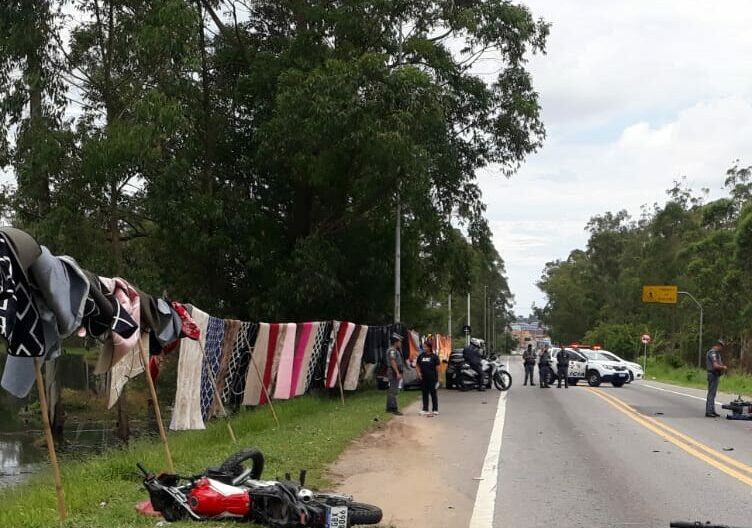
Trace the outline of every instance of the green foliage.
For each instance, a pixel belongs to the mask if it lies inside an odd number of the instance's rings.
[[[613,352],[625,359],[633,360],[641,354],[642,348],[640,344],[639,337],[646,330],[638,325],[632,324],[606,323],[600,323],[592,329],[587,331],[584,336],[584,342],[590,344],[599,344],[605,349]]]
[[[752,210],[750,206],[750,169],[734,167],[727,173],[728,196],[708,203],[678,182],[667,192],[670,198],[666,204],[645,211],[639,221],[632,221],[625,212],[595,216],[586,227],[591,234],[586,250],[573,250],[567,260],[548,263],[538,284],[548,297],[548,304],[539,312],[551,327],[554,338],[562,340],[579,339],[602,342],[605,347],[630,357],[636,352],[640,333],[647,331],[654,337],[651,352],[665,354],[670,365],[697,364],[699,322],[697,306],[687,297],[682,295],[677,305],[651,305],[641,303],[641,287],[646,284],[673,284],[693,295],[704,307],[703,350],[717,337],[725,337],[730,343],[725,356],[746,368],[743,357],[751,352],[752,303],[744,293],[752,286]]]
[[[538,99],[525,64],[531,54],[544,52],[549,28],[524,6],[506,1],[428,2],[424,0],[331,2],[290,0],[219,3],[207,0],[63,0],[32,3],[8,2],[0,10],[0,118],[19,131],[0,145],[0,163],[11,166],[19,184],[0,199],[4,215],[59,253],[70,253],[85,266],[104,274],[122,274],[145,289],[162,290],[220,315],[266,319],[349,318],[377,323],[392,320],[394,227],[397,204],[402,208],[402,319],[411,324],[433,324],[441,310],[436,300],[471,291],[475,300],[486,286],[501,329],[509,318],[510,296],[501,259],[492,244],[475,172],[492,163],[509,176],[545,138]],[[481,57],[499,62],[499,76],[489,83],[473,73],[472,64]]]

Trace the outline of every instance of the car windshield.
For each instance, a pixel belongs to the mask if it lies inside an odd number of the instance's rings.
[[[587,358],[591,360],[602,361],[612,361],[611,359],[604,354],[599,352],[589,351],[582,352]]]

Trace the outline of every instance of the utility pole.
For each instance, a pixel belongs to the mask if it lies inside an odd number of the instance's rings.
[[[452,334],[452,297],[451,293],[449,293],[448,298],[448,331],[447,335],[451,338]]]
[[[467,295],[467,324],[468,328],[470,328],[471,320],[470,300],[471,300],[470,292],[468,292]],[[468,332],[466,338],[466,345],[469,345],[471,334],[470,336],[470,332]]]
[[[401,320],[401,200],[400,195],[398,190],[397,199],[397,204],[396,208],[397,212],[396,220],[395,235],[395,293],[394,322],[398,324]]]
[[[492,302],[491,309],[491,315],[492,337],[492,351],[496,353],[496,343],[495,320],[495,306]]]
[[[678,291],[679,294],[687,295],[699,308],[699,327],[698,350],[698,367],[702,368],[702,344],[703,322],[703,318],[704,314],[702,305],[697,301],[697,299],[688,292],[682,291]]]
[[[487,309],[488,305],[487,292],[487,285],[484,285],[484,312],[483,310],[484,317],[484,324],[483,335],[487,346],[489,341],[488,336],[488,318]]]

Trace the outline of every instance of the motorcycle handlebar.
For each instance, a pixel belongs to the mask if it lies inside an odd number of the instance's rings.
[[[144,467],[144,466],[139,463],[136,464],[137,467],[142,473],[145,477],[149,475],[149,473]]]

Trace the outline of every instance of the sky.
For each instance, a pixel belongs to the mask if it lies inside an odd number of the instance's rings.
[[[625,209],[634,217],[639,217],[642,204],[665,203],[667,189],[684,176],[691,189],[709,188],[711,198],[722,195],[726,170],[739,160],[741,165],[752,165],[752,38],[748,27],[752,16],[752,1],[727,0],[721,4],[694,0],[629,1],[577,0],[526,0],[533,14],[552,24],[546,55],[533,56],[528,64],[540,97],[547,136],[543,148],[529,157],[517,173],[508,180],[491,166],[478,174],[496,247],[505,261],[517,315],[527,315],[533,302],[540,307],[547,301],[535,284],[547,262],[566,257],[573,248],[584,248],[588,238],[584,228],[590,216]]]

